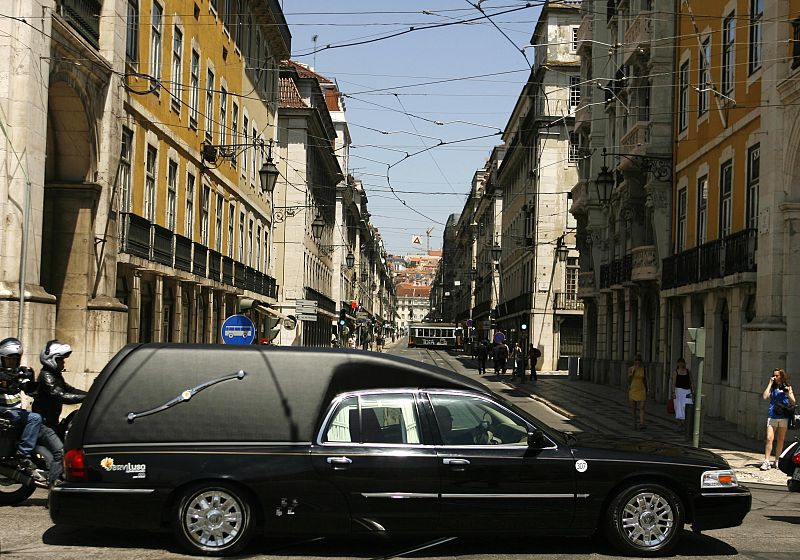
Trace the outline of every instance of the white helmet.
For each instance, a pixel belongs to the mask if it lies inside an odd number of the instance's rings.
[[[66,358],[71,354],[72,350],[71,345],[55,340],[51,340],[46,345],[40,355],[40,362],[47,367],[54,370],[58,368],[56,361],[57,358]]]
[[[21,357],[23,353],[23,349],[22,344],[17,338],[10,337],[0,341],[0,357],[5,357],[12,356],[16,355]]]

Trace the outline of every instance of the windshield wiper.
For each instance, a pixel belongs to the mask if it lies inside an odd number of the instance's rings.
[[[245,371],[239,370],[238,372],[205,382],[193,388],[187,389],[181,392],[178,396],[163,404],[152,409],[141,412],[129,412],[127,415],[127,420],[130,424],[137,418],[151,415],[168,409],[176,405],[190,400],[194,395],[211,386],[221,382],[233,379],[242,379],[247,375]]]

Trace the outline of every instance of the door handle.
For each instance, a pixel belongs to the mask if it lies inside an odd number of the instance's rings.
[[[347,465],[352,463],[352,460],[350,458],[342,456],[343,457],[327,457],[327,463],[335,466],[340,465]]]
[[[449,465],[453,467],[462,467],[459,469],[454,470],[463,470],[463,466],[464,467],[470,464],[470,461],[466,459],[454,458],[443,458],[443,465]]]

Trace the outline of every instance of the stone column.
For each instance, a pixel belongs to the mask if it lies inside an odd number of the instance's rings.
[[[131,281],[130,286],[128,313],[128,343],[135,343],[139,342],[140,315],[141,297],[141,270],[133,269],[130,274]]]
[[[164,312],[163,307],[163,276],[156,274],[154,276],[154,295],[153,330],[153,336],[152,340],[155,342],[163,342],[163,337],[162,333],[163,329]]]
[[[182,336],[183,298],[182,289],[183,291],[183,285],[180,280],[176,280],[174,286],[174,296],[175,300],[173,313],[172,336],[172,340],[175,342],[182,342]]]
[[[207,313],[207,326],[205,330],[203,342],[210,343],[214,343],[214,319],[216,311],[214,303],[214,290],[210,287],[204,287],[203,291],[205,292]]]

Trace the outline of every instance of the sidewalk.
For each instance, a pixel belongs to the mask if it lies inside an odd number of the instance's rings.
[[[674,416],[667,413],[665,404],[648,401],[646,405],[647,429],[635,430],[632,425],[632,414],[626,392],[621,388],[602,385],[580,380],[570,380],[566,372],[538,372],[538,382],[511,380],[510,375],[496,376],[489,367],[489,375],[478,376],[477,363],[466,355],[452,355],[464,368],[464,374],[480,381],[498,393],[513,396],[527,396],[543,404],[562,417],[575,432],[595,433],[652,439],[671,443],[687,445],[691,444],[691,436],[687,438],[682,431],[678,431]],[[703,417],[700,446],[722,455],[730,464],[741,482],[786,486],[787,475],[776,469],[762,472],[759,468],[763,460],[763,441],[747,437],[737,432],[734,424],[718,418]],[[787,444],[794,440],[796,432],[788,432],[786,440]]]

